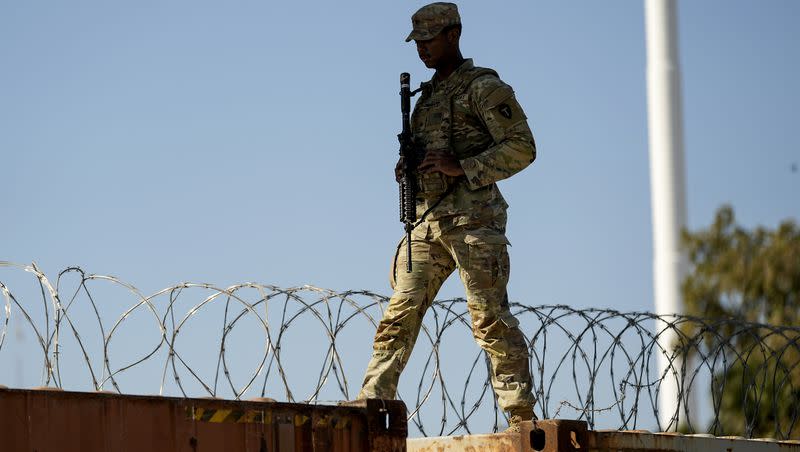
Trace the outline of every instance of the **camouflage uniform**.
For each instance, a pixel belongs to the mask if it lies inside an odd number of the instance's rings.
[[[391,283],[394,293],[378,327],[374,342],[374,351],[358,398],[395,398],[399,376],[407,362],[420,329],[423,316],[445,279],[457,269],[465,287],[474,337],[490,358],[493,371],[491,378],[501,408],[508,411],[534,405],[525,339],[518,327],[518,322],[509,311],[506,290],[509,274],[508,242],[505,235],[507,205],[495,182],[507,178],[528,166],[535,158],[535,144],[525,116],[510,86],[501,81],[494,70],[475,67],[468,58],[447,79],[427,82],[410,118],[414,141],[422,153],[433,150],[446,150],[453,153],[461,163],[466,176],[450,177],[438,172],[418,175],[417,215],[424,218],[412,232],[412,273],[406,272],[405,238],[398,245],[391,271]],[[413,20],[415,29],[408,39],[421,39],[417,19],[418,12]]]

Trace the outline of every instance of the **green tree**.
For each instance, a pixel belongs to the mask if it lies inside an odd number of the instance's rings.
[[[800,328],[800,246],[800,228],[791,220],[784,221],[774,230],[761,227],[749,230],[736,224],[733,210],[729,205],[718,209],[714,222],[709,228],[693,232],[684,231],[683,240],[692,268],[682,287],[687,314],[716,321],[713,328],[700,329],[699,324],[688,324],[693,331],[683,331],[690,337],[701,337],[706,351],[705,365],[712,366],[712,397],[720,412],[710,428],[714,434],[734,434],[757,437],[800,438]]]

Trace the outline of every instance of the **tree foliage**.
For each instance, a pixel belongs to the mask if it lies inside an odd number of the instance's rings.
[[[800,228],[791,220],[784,221],[775,229],[760,227],[750,230],[736,224],[731,206],[722,206],[710,228],[693,232],[684,231],[683,241],[692,268],[682,287],[686,314],[713,319],[736,319],[746,322],[777,326],[800,327]],[[718,407],[719,417],[713,421],[712,432],[716,434],[735,434],[749,436],[800,437],[800,336],[795,329],[778,333],[766,326],[760,334],[737,334],[735,323],[726,322],[726,330],[707,336],[706,348],[732,350],[730,357],[724,357],[728,364],[717,364],[713,377],[712,398]]]

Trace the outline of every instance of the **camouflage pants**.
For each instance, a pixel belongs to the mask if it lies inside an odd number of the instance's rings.
[[[507,411],[532,406],[534,402],[526,343],[516,320],[510,312],[506,294],[506,286],[509,275],[509,259],[506,247],[508,242],[503,234],[490,229],[458,230],[432,240],[415,236],[412,240],[412,273],[406,273],[405,241],[401,242],[392,271],[392,285],[394,292],[377,330],[374,341],[374,350],[358,398],[395,398],[399,377],[407,362],[419,332],[424,314],[447,277],[457,268],[466,290],[468,308],[471,318],[473,337],[489,356],[492,366],[491,381],[501,408]]]

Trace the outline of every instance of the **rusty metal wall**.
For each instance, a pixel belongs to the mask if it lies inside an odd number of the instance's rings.
[[[81,393],[56,390],[17,390],[0,387],[0,451],[74,452],[119,451],[168,451],[191,452],[227,451],[264,452],[475,452],[558,452],[655,451],[750,452],[800,452],[800,441],[782,441],[635,431],[590,431],[586,422],[570,420],[543,420],[523,423],[520,432],[448,437],[407,439],[406,407],[400,401],[367,400],[338,406],[280,403],[267,399],[248,401],[132,396],[104,393]]]
[[[620,431],[614,430],[598,431],[588,430],[587,422],[570,420],[542,420],[523,423],[520,432],[431,438],[413,438],[408,440],[408,452],[590,452],[690,452],[694,451],[709,452],[800,452],[800,441],[778,441],[770,439],[747,439],[740,437],[716,437],[709,435],[685,435],[670,433],[654,433],[646,431]]]
[[[371,400],[340,406],[279,403],[272,401],[230,401],[214,399],[194,399],[123,395],[103,393],[83,393],[46,390],[17,390],[0,388],[0,451],[76,452],[115,451],[161,451],[204,452],[208,451],[285,452],[404,452],[406,448],[407,424],[405,407],[402,402]]]

